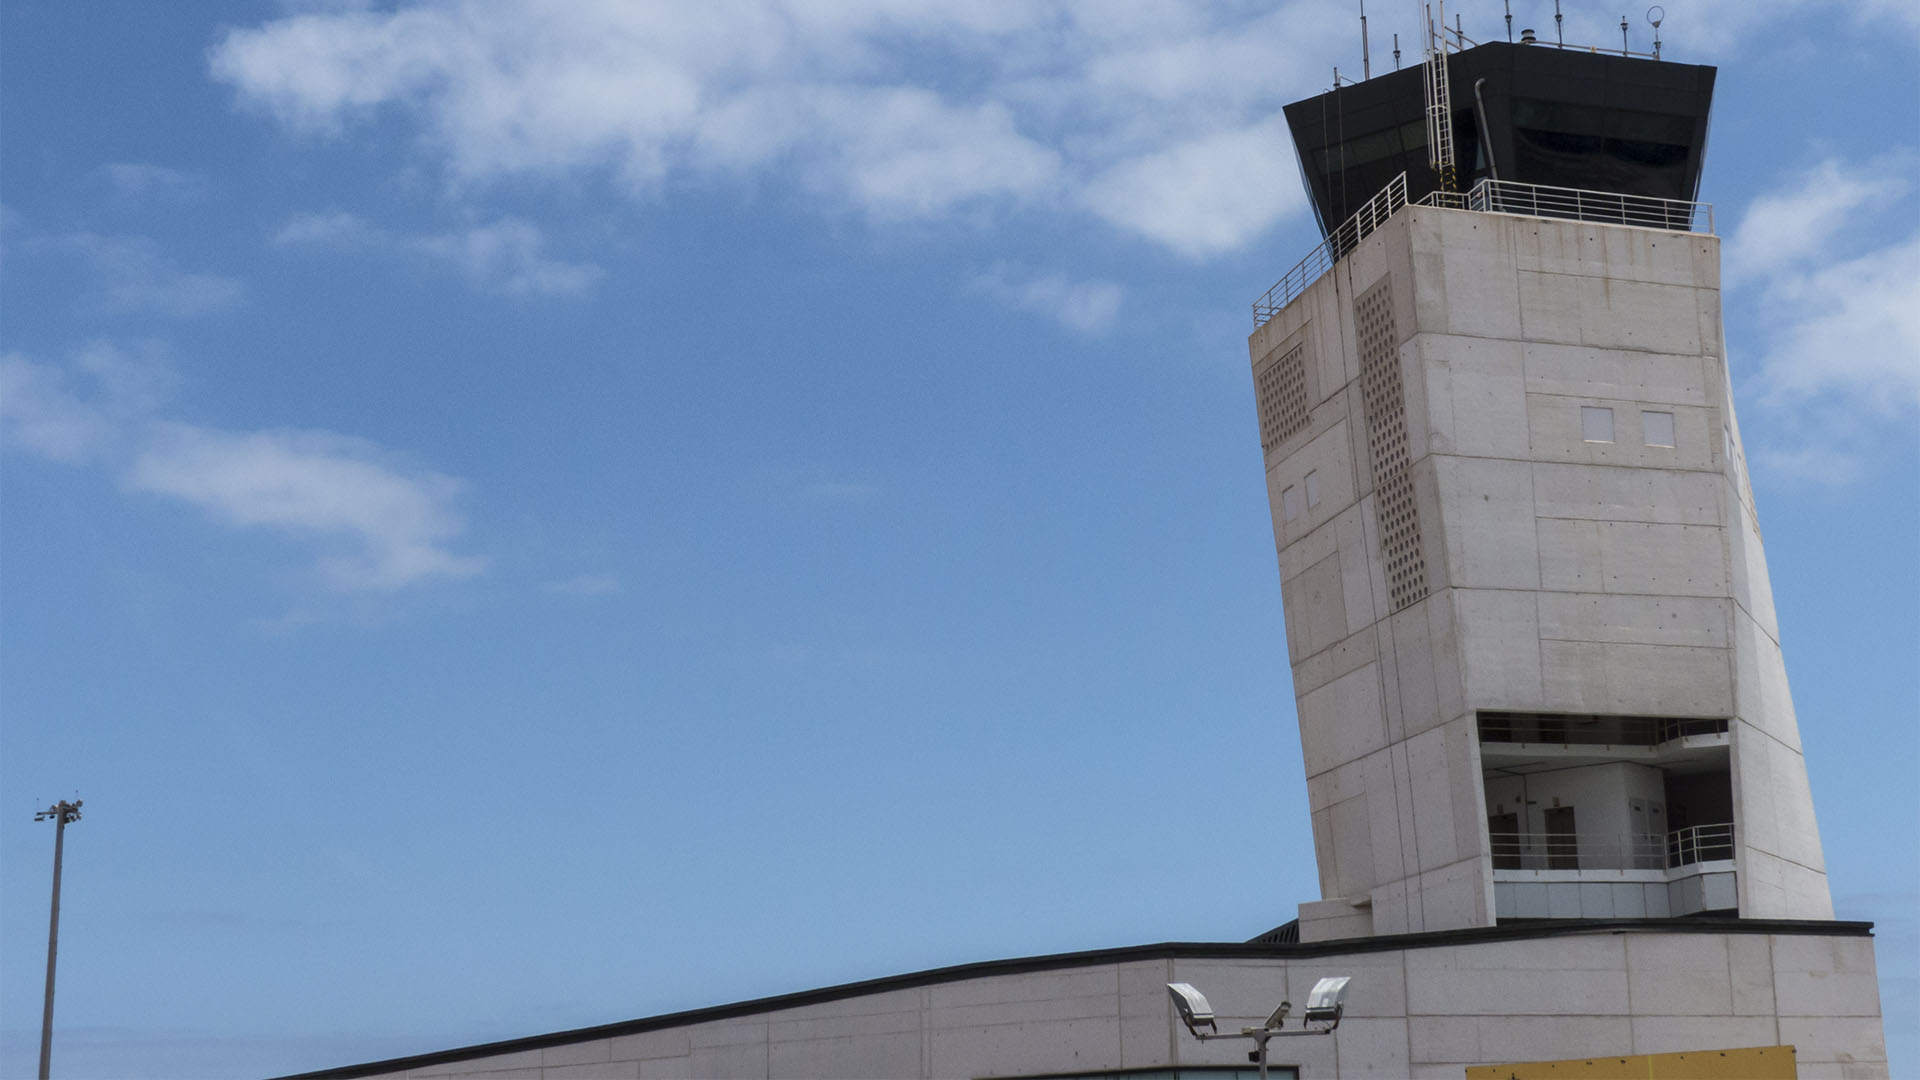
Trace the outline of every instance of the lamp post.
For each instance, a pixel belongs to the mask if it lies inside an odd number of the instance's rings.
[[[53,865],[52,892],[46,982],[38,1071],[38,1080],[49,1080],[60,899],[64,830],[67,824],[80,819],[82,800],[76,799],[71,802],[61,801],[35,815],[35,821],[54,820],[56,824],[56,840]]]
[[[1191,985],[1183,982],[1166,984],[1170,996],[1189,1032],[1202,1041],[1223,1038],[1248,1038],[1256,1043],[1256,1051],[1248,1056],[1257,1062],[1261,1080],[1268,1077],[1268,1042],[1271,1038],[1330,1034],[1339,1026],[1350,976],[1320,978],[1310,993],[1301,1028],[1297,1030],[1283,1030],[1285,1020],[1292,1007],[1290,1001],[1284,1001],[1271,1013],[1260,1027],[1242,1028],[1238,1034],[1219,1032],[1212,1008],[1203,994]],[[1324,1024],[1321,1028],[1307,1025]],[[1203,1025],[1211,1030],[1201,1031]]]

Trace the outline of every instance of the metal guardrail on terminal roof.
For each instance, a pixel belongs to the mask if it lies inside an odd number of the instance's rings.
[[[1625,225],[1679,231],[1714,232],[1713,206],[1709,203],[1483,179],[1466,193],[1434,191],[1419,199],[1416,205]],[[1409,201],[1404,171],[1315,247],[1252,305],[1255,330],[1259,329]]]

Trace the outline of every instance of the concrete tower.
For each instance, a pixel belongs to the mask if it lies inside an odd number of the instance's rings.
[[[1469,197],[1446,194],[1421,134],[1420,114],[1432,107],[1412,70],[1291,106],[1287,110],[1328,241],[1258,306],[1250,347],[1323,900],[1301,905],[1302,941],[1487,926],[1501,919],[1683,916],[1707,911],[1752,918],[1831,919],[1831,901],[1728,380],[1720,312],[1720,253],[1709,210],[1694,203],[1713,69],[1502,44],[1452,55],[1453,115]],[[1391,173],[1395,178],[1348,207],[1355,190]]]
[[[1176,942],[968,964],[304,1075],[485,1080],[509,1077],[1032,1077],[1249,1076],[1246,1032],[1263,1033],[1326,976],[1351,979],[1337,1027],[1273,1038],[1275,1075],[1463,1080],[1621,1075],[1862,1080],[1888,1076],[1870,923],[1833,921],[1721,345],[1718,242],[1695,195],[1713,70],[1561,50],[1483,46],[1448,56],[1456,111],[1416,67],[1287,107],[1326,241],[1256,305],[1252,357],[1323,897],[1289,923],[1247,942]],[[1205,987],[1218,1016],[1189,1028],[1168,1001],[1171,983]],[[1429,168],[1426,119],[1447,121],[1457,167]],[[1231,876],[1218,859],[1189,874]]]

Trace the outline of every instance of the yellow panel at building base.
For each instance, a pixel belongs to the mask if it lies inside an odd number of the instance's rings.
[[[1795,1080],[1797,1073],[1794,1046],[1768,1047],[1702,1051],[1467,1067],[1465,1080],[1652,1080]]]

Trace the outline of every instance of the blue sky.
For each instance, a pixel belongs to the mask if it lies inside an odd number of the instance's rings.
[[[36,1052],[50,831],[31,810],[79,794],[87,817],[69,832],[56,1064],[70,1077],[246,1075],[317,1067],[651,1014],[969,960],[1175,939],[1242,939],[1286,920],[1317,891],[1245,346],[1249,306],[1316,238],[1278,108],[1359,69],[1357,26],[1344,3],[632,3],[174,4],[9,1],[0,12],[0,406],[0,784],[0,1075],[28,1075]],[[1894,1070],[1916,1069],[1920,456],[1920,21],[1908,3],[1709,2],[1668,6],[1667,57],[1721,65],[1705,188],[1725,240],[1727,341],[1838,913],[1875,921]],[[1569,0],[1568,41],[1615,41],[1619,12]],[[1460,5],[1470,35],[1499,37],[1498,3]],[[1413,16],[1379,4],[1374,53]],[[1516,1],[1516,26],[1552,27],[1551,5]]]

